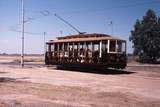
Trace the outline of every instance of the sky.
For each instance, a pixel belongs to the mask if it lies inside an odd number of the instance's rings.
[[[77,32],[60,20],[54,16],[55,13],[70,23],[77,28],[80,32],[95,33],[100,33],[109,34],[119,38],[127,40],[127,52],[131,54],[133,50],[132,47],[132,43],[128,40],[130,35],[130,31],[132,30],[135,23],[137,19],[142,19],[148,9],[153,9],[159,17],[160,15],[160,0],[24,0],[25,8],[25,49],[25,53],[30,54],[42,54],[44,51],[44,32],[46,32],[45,41],[47,41],[51,39],[55,39],[59,36],[63,36],[73,34],[77,34]],[[0,0],[0,14],[1,12],[0,21],[0,53],[7,53],[12,54],[17,53],[21,53],[21,22],[21,0]]]

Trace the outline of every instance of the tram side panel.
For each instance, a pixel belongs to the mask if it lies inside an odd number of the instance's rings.
[[[99,51],[91,51],[93,52],[88,51],[86,52],[83,50],[73,50],[69,49],[69,51],[59,51],[59,53],[56,49],[53,51],[51,51],[51,45],[48,45],[49,48],[47,52],[46,53],[45,58],[45,62],[48,66],[49,64],[56,65],[62,65],[67,64],[78,65],[82,66],[85,65],[96,66],[109,67],[115,68],[119,69],[120,68],[122,69],[126,67],[127,60],[126,55],[125,53],[120,54],[116,53],[112,53],[102,52],[102,55],[100,59],[99,55]],[[59,47],[54,47],[57,48]],[[74,58],[73,56],[74,53]],[[85,56],[84,55],[85,52]]]

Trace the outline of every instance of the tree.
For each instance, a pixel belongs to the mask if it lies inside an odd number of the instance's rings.
[[[158,60],[156,59],[160,59],[160,17],[156,16],[155,12],[153,10],[149,9],[146,13],[142,20],[137,20],[134,26],[134,28],[131,32],[131,36],[130,34],[129,40],[132,41],[134,50],[134,55],[138,55],[139,57],[139,61],[141,62],[154,63]]]

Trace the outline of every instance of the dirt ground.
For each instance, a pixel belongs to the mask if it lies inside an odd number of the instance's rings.
[[[19,64],[19,57],[11,56],[0,56],[0,107],[160,107],[160,65],[153,65],[133,63],[129,63],[127,68],[124,70],[118,70],[110,69],[102,70],[82,69],[64,68],[58,69],[54,66],[50,67],[46,67],[43,63],[43,57],[26,57],[25,67],[21,68]]]

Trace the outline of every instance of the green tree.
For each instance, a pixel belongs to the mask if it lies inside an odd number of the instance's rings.
[[[137,20],[134,26],[134,28],[131,32],[131,34],[129,38],[130,41],[132,41],[134,50],[134,55],[138,55],[139,57],[140,62],[155,63],[160,57],[160,17],[156,16],[155,12],[153,10],[149,9],[146,13],[142,20]]]

